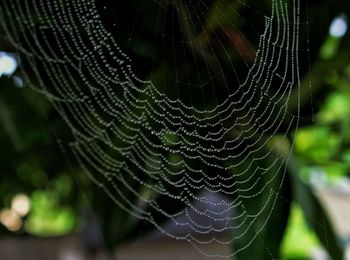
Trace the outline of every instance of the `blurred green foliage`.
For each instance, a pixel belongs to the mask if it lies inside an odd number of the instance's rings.
[[[31,234],[42,236],[55,236],[67,234],[75,229],[77,218],[76,213],[68,203],[63,204],[59,202],[66,200],[72,192],[72,179],[66,175],[61,175],[49,184],[53,187],[43,190],[35,190],[30,197],[32,205],[30,213],[26,222],[26,230]]]
[[[320,247],[320,243],[316,235],[310,228],[305,220],[302,209],[297,205],[293,205],[291,211],[289,219],[288,226],[283,242],[281,246],[281,253],[282,259],[308,259],[311,251],[316,249]]]
[[[31,200],[31,209],[28,215],[24,217],[25,223],[16,232],[20,234],[29,234],[43,236],[55,236],[69,233],[77,227],[79,211],[76,207],[78,198],[72,194],[75,185],[72,176],[67,174],[67,164],[62,162],[63,156],[49,127],[46,114],[52,108],[44,102],[37,102],[37,95],[27,88],[21,89],[15,85],[11,78],[3,77],[0,81],[1,90],[0,97],[0,109],[3,115],[8,115],[1,117],[0,141],[1,145],[0,154],[1,167],[0,198],[0,210],[10,208],[12,199],[18,194],[26,194]],[[2,232],[9,233],[2,225]]]

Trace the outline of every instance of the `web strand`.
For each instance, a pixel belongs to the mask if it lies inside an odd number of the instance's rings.
[[[272,138],[277,134],[287,141],[289,132],[298,127],[300,108],[295,115],[289,112],[288,103],[293,89],[300,87],[299,62],[299,40],[300,10],[299,1],[272,0],[270,13],[264,13],[241,1],[241,5],[265,21],[256,44],[251,44],[235,22],[212,21],[219,28],[232,30],[214,31],[206,35],[204,18],[216,8],[208,1],[191,2],[175,1],[152,2],[146,10],[136,9],[134,20],[141,19],[142,12],[152,15],[155,7],[157,31],[169,25],[163,13],[165,8],[172,11],[170,28],[175,28],[162,42],[164,57],[154,50],[151,59],[155,73],[142,78],[135,71],[134,53],[127,53],[118,42],[118,23],[114,33],[107,30],[96,2],[92,0],[51,1],[39,0],[3,0],[0,6],[0,24],[21,57],[23,72],[32,88],[46,96],[68,126],[74,139],[70,145],[82,168],[100,187],[104,189],[117,205],[137,219],[147,221],[166,235],[178,240],[186,240],[206,256],[230,257],[249,247],[266,225],[275,205],[284,178],[288,156],[277,154]],[[247,237],[247,244],[228,255],[203,251],[206,244],[231,245],[241,237]],[[136,24],[131,24],[127,46],[142,44]],[[255,55],[251,61],[247,61],[238,41],[247,42],[252,50],[256,46]],[[239,21],[254,31],[259,32],[239,11],[230,5],[229,9]],[[170,222],[179,227],[186,227],[188,231],[184,234],[172,233],[164,229],[164,222]],[[236,67],[232,57],[235,52],[241,61],[242,67],[246,69],[246,76],[242,77],[242,69]],[[172,209],[161,203],[160,196],[179,206]],[[228,37],[236,37],[232,44],[236,52],[227,49]],[[259,201],[259,208],[254,211],[248,206],[252,200]],[[229,199],[218,201],[212,198],[221,193]],[[171,62],[165,66],[160,60],[166,56]],[[159,35],[151,37],[155,46],[159,40]],[[190,77],[183,77],[185,68],[190,70]],[[154,20],[150,17],[142,22],[146,25]],[[233,234],[225,241],[221,234]],[[179,40],[178,27],[184,31]],[[182,22],[175,13],[183,13]]]

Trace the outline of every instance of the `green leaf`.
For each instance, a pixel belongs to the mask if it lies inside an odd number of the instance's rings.
[[[320,241],[333,259],[343,259],[344,249],[337,235],[326,211],[315,194],[313,192],[311,187],[304,183],[301,179],[299,175],[299,169],[297,164],[293,160],[289,160],[289,170],[293,184],[294,194],[295,198],[300,205],[309,224],[314,230],[318,237]]]
[[[291,207],[291,190],[290,181],[287,176],[284,181],[279,194],[267,222],[264,227],[261,231],[255,230],[252,232],[258,232],[256,237],[246,249],[238,252],[236,256],[238,260],[254,259],[258,260],[279,259],[280,249],[283,239],[284,234],[286,230]],[[240,248],[244,248],[250,242],[249,240],[257,234],[250,234],[245,236],[240,239],[235,239],[234,247]]]
[[[268,259],[279,259],[280,249],[287,226],[288,219],[290,214],[292,197],[292,190],[290,176],[285,172],[286,168],[282,162],[275,164],[277,153],[272,151],[264,160],[260,160],[257,167],[268,169],[263,175],[262,182],[259,186],[255,187],[256,191],[253,194],[262,194],[254,198],[242,199],[244,206],[244,211],[251,215],[256,215],[256,219],[249,220],[242,225],[234,234],[235,238],[233,245],[233,250],[237,253],[236,258],[244,260],[249,259],[263,260]],[[269,149],[265,144],[261,150],[262,156],[268,153]],[[238,235],[246,233],[241,237]],[[261,210],[262,205],[265,207]],[[279,144],[283,142],[283,138]],[[240,211],[235,214],[240,214]]]

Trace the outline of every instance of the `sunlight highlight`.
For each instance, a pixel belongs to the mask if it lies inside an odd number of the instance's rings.
[[[343,15],[341,15],[333,20],[330,26],[330,34],[335,37],[339,38],[343,37],[346,33],[348,29],[348,24],[345,16]]]
[[[18,194],[12,199],[11,208],[14,212],[15,212],[21,217],[22,217],[26,216],[29,212],[31,207],[31,203],[29,198],[27,195],[23,194]]]
[[[0,77],[4,75],[5,76],[11,76],[16,70],[18,66],[17,60],[16,60],[14,56],[9,54],[5,52],[0,52]]]

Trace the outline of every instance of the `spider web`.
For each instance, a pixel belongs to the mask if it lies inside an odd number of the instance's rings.
[[[278,153],[274,136],[278,135],[281,142],[288,142],[288,134],[299,124],[299,109],[294,113],[290,112],[288,106],[291,93],[299,90],[299,53],[300,1],[272,0],[267,7],[254,7],[247,1],[180,1],[125,1],[116,8],[108,1],[80,0],[3,0],[0,5],[1,26],[21,57],[23,72],[33,88],[46,96],[67,124],[74,138],[70,145],[82,167],[95,182],[108,193],[118,206],[137,219],[146,221],[168,236],[178,240],[188,241],[206,256],[230,257],[249,247],[266,225],[273,210],[284,178],[288,157],[292,150],[291,144],[285,153]],[[232,254],[224,255],[220,252],[205,252],[206,244],[229,245],[244,237],[244,246],[236,247]],[[184,233],[169,232],[162,227],[166,221],[187,229]],[[217,200],[216,194],[222,194],[230,199]],[[232,235],[227,239],[220,235],[228,232]]]

